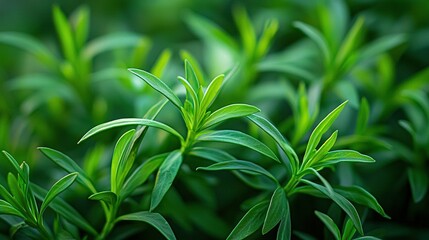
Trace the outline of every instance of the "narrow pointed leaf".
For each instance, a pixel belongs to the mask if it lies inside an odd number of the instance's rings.
[[[187,58],[184,59],[185,65],[185,76],[188,81],[189,81],[190,85],[195,92],[198,92],[199,87],[202,86],[201,81],[203,81],[199,79],[196,72],[195,72],[194,68],[191,63]],[[181,52],[182,56],[183,57],[187,56],[188,58],[190,55],[190,54],[186,52]]]
[[[151,211],[156,208],[163,198],[171,186],[180,168],[182,161],[182,155],[180,151],[176,150],[169,154],[161,165],[158,172],[155,182],[154,188],[152,194],[150,210]]]
[[[276,240],[290,240],[292,231],[291,228],[291,221],[290,216],[289,205],[287,205],[287,211],[280,223],[277,233],[277,235]]]
[[[328,64],[331,60],[331,55],[329,47],[329,45],[326,40],[320,32],[320,31],[309,25],[301,22],[296,22],[295,21],[294,26],[299,29],[305,34],[315,43],[322,53],[324,60],[325,64]]]
[[[367,102],[366,98],[362,98],[359,109],[357,120],[355,133],[358,134],[362,134],[366,131],[365,130],[367,127],[370,114],[370,111],[368,101]]]
[[[262,229],[262,234],[266,234],[267,233],[271,230],[281,221],[285,214],[287,214],[288,208],[288,201],[286,197],[286,193],[282,187],[278,187],[274,192],[271,198],[270,202],[265,218]]]
[[[113,154],[111,168],[111,191],[115,193],[117,192],[117,188],[121,188],[121,186],[118,186],[117,178],[117,174],[118,175],[124,174],[119,167],[121,160],[125,158],[126,151],[129,144],[134,135],[135,131],[135,129],[133,129],[123,134],[116,144]]]
[[[252,55],[256,48],[256,36],[254,28],[249,17],[247,13],[243,7],[236,7],[233,12],[233,15],[239,31],[244,49],[248,56],[252,56]]]
[[[238,131],[232,130],[221,130],[219,131],[214,131],[210,133],[200,136],[197,140],[204,141],[209,141],[220,142],[231,143],[244,146],[256,151],[278,162],[280,162],[277,156],[273,152],[273,151],[264,144],[258,140],[244,133]]]
[[[328,152],[333,146],[335,143],[337,138],[338,130],[334,132],[324,143],[315,153],[310,159],[304,159],[304,160],[303,164],[307,164],[308,167],[310,167],[319,162]],[[307,163],[308,161],[308,165]]]
[[[66,59],[71,62],[75,62],[74,61],[76,57],[76,48],[72,31],[71,27],[67,19],[64,14],[58,6],[54,6],[53,11],[54,18],[54,22],[61,44],[63,53]]]
[[[428,176],[424,169],[415,168],[411,168],[407,171],[412,193],[412,194],[414,202],[418,202],[422,200],[425,196],[427,192],[429,183]]]
[[[328,197],[336,203],[350,218],[353,222],[354,225],[361,235],[363,235],[363,230],[360,218],[358,213],[354,206],[344,197],[341,195],[333,191],[329,191],[326,187],[320,185],[312,182],[305,179],[302,179],[301,181],[311,186],[319,191]]]
[[[372,163],[376,161],[371,157],[366,155],[365,155],[353,150],[337,150],[329,152],[319,161],[319,162],[313,165],[314,168],[323,167],[336,164],[342,162],[351,162],[368,163]]]
[[[15,169],[22,177],[23,175],[22,170],[19,165],[18,161],[11,155],[7,152],[6,151],[2,151],[3,153]]]
[[[406,42],[407,38],[404,34],[395,34],[397,35],[392,35],[386,36],[379,38],[368,44],[367,44],[359,50],[359,60],[368,60],[366,59],[374,58],[379,54],[385,53],[387,51],[405,42]]]
[[[201,158],[210,160],[216,162],[222,162],[227,161],[236,160],[233,156],[226,152],[222,150],[214,148],[202,147],[194,147],[188,154],[193,155]]]
[[[133,73],[135,75],[140,78],[144,81],[154,89],[159,92],[172,102],[179,110],[182,105],[182,103],[180,100],[168,86],[162,81],[151,73],[138,69],[132,69],[134,68],[128,70]]]
[[[226,106],[219,109],[214,112],[208,117],[203,126],[203,128],[207,128],[211,126],[222,122],[228,119],[235,118],[244,117],[261,111],[258,108],[251,105],[243,104],[232,104],[227,106]]]
[[[25,217],[15,208],[9,203],[2,199],[0,199],[0,214],[12,215],[17,216],[23,218]]]
[[[350,200],[354,202],[370,208],[374,210],[381,215],[386,218],[390,219],[390,218],[385,212],[374,196],[364,189],[358,186],[339,186],[334,188],[334,191],[340,194]]]
[[[340,48],[338,52],[335,60],[338,65],[343,64],[344,61],[350,56],[351,52],[355,50],[358,44],[359,39],[362,32],[362,28],[364,24],[364,19],[363,17],[359,17],[356,21],[351,29],[348,33]]]
[[[343,228],[342,240],[352,240],[352,239],[356,232],[356,228],[354,227],[353,222],[350,218],[348,218]],[[361,235],[363,235],[362,233]]]
[[[163,216],[158,213],[154,213],[145,211],[140,211],[142,212],[137,212],[120,216],[121,217],[118,217],[116,221],[139,221],[147,223],[151,225],[155,228],[165,237],[169,240],[175,240],[176,238],[170,226]]]
[[[41,217],[48,206],[54,199],[56,197],[62,192],[64,191],[73,184],[76,179],[78,175],[77,171],[76,173],[71,173],[65,176],[59,180],[55,183],[54,184],[47,193],[44,199],[40,208],[39,218]]]
[[[168,132],[176,136],[182,141],[183,141],[183,137],[175,130],[169,126],[163,123],[154,120],[137,118],[126,118],[122,119],[119,119],[104,123],[97,126],[91,129],[80,139],[78,143],[79,143],[94,135],[98,133],[112,128],[133,125],[140,125],[158,128]]]
[[[38,149],[47,157],[53,161],[56,164],[62,168],[69,173],[75,172],[79,173],[77,177],[77,181],[85,187],[91,192],[93,193],[97,192],[92,182],[85,172],[84,172],[82,168],[79,167],[76,162],[64,154],[56,150],[44,147],[39,147]]]
[[[336,240],[341,240],[341,235],[340,231],[338,227],[332,219],[327,215],[321,212],[317,211],[315,211],[316,216],[322,221],[327,228],[334,236]]]
[[[170,60],[172,54],[171,50],[167,49],[165,49],[160,55],[157,60],[150,72],[155,76],[159,78],[162,77],[163,74]]]
[[[216,163],[207,167],[198,167],[197,170],[215,171],[222,170],[237,170],[249,172],[253,172],[258,174],[262,174],[270,179],[274,182],[278,184],[278,182],[276,178],[269,172],[260,166],[251,162],[247,161],[239,160],[233,160],[231,161],[227,161]]]
[[[192,101],[194,109],[195,108],[196,108],[199,102],[197,94],[189,82],[185,79],[179,76],[178,78],[179,80],[182,84],[185,87],[186,91],[188,97],[186,98],[191,98],[188,100]]]
[[[108,191],[104,191],[102,192],[98,192],[93,194],[88,197],[88,199],[93,200],[103,201],[104,202],[110,205],[114,205],[115,204],[117,200],[117,196],[114,192]]]
[[[202,100],[201,101],[201,109],[204,111],[206,111],[212,104],[218,95],[220,91],[224,79],[224,75],[222,74],[213,79],[207,88]]]
[[[232,231],[228,237],[227,236],[227,240],[238,239],[243,239],[247,237],[256,231],[262,226],[268,206],[268,202],[264,201],[256,205],[249,210],[243,217]]]

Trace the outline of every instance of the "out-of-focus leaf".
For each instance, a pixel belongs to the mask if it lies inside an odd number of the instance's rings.
[[[203,141],[209,141],[220,142],[231,143],[244,146],[256,151],[278,162],[280,162],[277,156],[273,153],[271,149],[264,144],[258,140],[244,133],[238,131],[232,130],[220,130],[218,131],[214,131],[210,133],[201,136],[196,140]]]
[[[395,35],[385,36],[378,39],[366,45],[360,49],[359,54],[358,60],[366,60],[372,58],[373,58],[377,55],[385,52],[403,43],[407,40],[406,36],[403,34],[397,34]]]
[[[91,59],[99,54],[116,49],[123,48],[132,47],[137,46],[140,42],[145,40],[145,38],[139,35],[132,33],[124,32],[119,33],[114,33],[105,35],[99,38],[97,38],[89,42],[84,50],[84,55],[87,59]]]
[[[157,60],[150,72],[155,76],[159,78],[162,77],[163,74],[170,60],[172,54],[170,49],[165,49],[160,55]]]
[[[112,128],[131,125],[141,125],[153,127],[161,129],[166,131],[176,136],[182,141],[183,141],[183,137],[175,130],[169,126],[163,123],[148,119],[134,118],[125,118],[123,119],[119,119],[104,123],[97,126],[91,129],[80,139],[78,143],[79,143],[94,135],[98,133]]]
[[[339,66],[344,63],[351,54],[357,47],[360,39],[360,35],[362,34],[362,28],[364,24],[364,19],[363,17],[359,17],[354,24],[344,40],[338,52],[335,60],[337,65]]]
[[[197,170],[215,171],[222,170],[238,170],[248,172],[253,172],[259,174],[261,174],[267,177],[276,183],[278,183],[277,179],[269,172],[260,166],[251,162],[240,160],[230,160],[232,161],[227,161],[216,163],[207,167],[198,167]]]
[[[267,233],[275,227],[282,219],[289,209],[288,206],[288,201],[286,197],[286,193],[282,187],[278,187],[274,192],[271,198],[270,202],[265,218],[262,229],[262,234],[266,234]]]
[[[154,89],[159,92],[163,95],[168,99],[179,109],[182,107],[182,103],[180,100],[168,86],[162,81],[151,73],[138,69],[129,69],[130,73],[131,72],[143,80]]]
[[[341,81],[337,83],[336,83],[334,92],[335,91],[339,97],[343,100],[348,100],[353,108],[358,109],[359,105],[359,97],[358,92],[356,88],[351,82],[352,81]]]
[[[228,119],[235,118],[244,117],[261,111],[258,108],[251,105],[243,104],[232,104],[227,106],[226,106],[219,109],[212,113],[206,120],[203,126],[203,128],[207,128],[211,126],[222,122]]]
[[[195,147],[188,153],[191,155],[210,160],[215,162],[219,162],[235,160],[233,156],[222,150],[214,148],[202,147]]]
[[[330,51],[329,46],[322,34],[318,30],[311,26],[307,24],[300,22],[296,22],[295,21],[294,26],[299,29],[311,39],[319,48],[323,55],[325,64],[330,63],[330,62],[332,58]]]
[[[256,48],[256,34],[254,28],[248,15],[243,7],[236,7],[233,12],[233,16],[239,31],[244,49],[244,50],[249,57],[251,57]]]
[[[410,184],[413,198],[414,202],[420,202],[425,196],[427,192],[429,186],[428,182],[428,176],[424,169],[418,168],[409,168],[407,171]]]
[[[238,239],[243,239],[250,235],[259,229],[262,225],[264,221],[266,212],[268,208],[268,201],[264,201],[256,205],[249,210],[243,217],[235,227],[227,238],[227,240]]]
[[[327,215],[321,212],[317,211],[315,211],[316,216],[321,220],[328,229],[334,236],[336,240],[341,240],[341,235],[340,231],[338,227],[332,219]]]
[[[151,225],[159,231],[165,237],[169,240],[175,240],[176,238],[170,226],[163,216],[158,213],[154,213],[145,211],[140,211],[142,212],[137,212],[124,215],[121,216],[116,219],[116,221],[139,221],[147,223]]]
[[[83,171],[77,163],[70,158],[64,154],[56,150],[44,147],[39,147],[38,149],[47,157],[53,161],[56,164],[62,168],[66,171],[70,173],[75,172],[79,173],[77,176],[77,181],[87,188],[87,189],[93,193],[97,192],[92,182],[85,172]]]
[[[257,48],[256,50],[256,54],[259,58],[265,55],[269,49],[269,45],[271,44],[273,38],[277,31],[279,26],[279,22],[276,20],[270,20],[265,23],[265,26],[262,34],[258,42]]]
[[[161,165],[157,174],[151,200],[150,211],[156,208],[161,201],[164,196],[167,192],[172,184],[179,170],[183,160],[181,152],[176,149],[169,154]]]
[[[367,100],[363,97],[360,104],[359,109],[356,125],[355,133],[358,134],[363,134],[365,131],[366,130],[370,114],[370,110],[369,105]]]
[[[86,6],[80,6],[76,11],[71,17],[71,21],[74,27],[75,31],[75,40],[77,49],[81,49],[84,45],[87,39],[89,30],[89,26],[90,12],[88,7]]]
[[[70,25],[66,17],[59,7],[59,6],[55,5],[53,9],[53,14],[55,27],[59,37],[64,55],[67,60],[71,62],[74,62],[76,58],[76,48],[72,30]]]

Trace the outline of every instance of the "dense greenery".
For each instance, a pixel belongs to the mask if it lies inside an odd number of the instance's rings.
[[[0,239],[334,239],[429,239],[429,162],[429,72],[428,63],[429,5],[424,1],[347,1],[335,0],[303,1],[218,1],[129,1],[121,5],[108,1],[94,1],[86,6],[41,3],[25,16],[19,12],[24,6],[16,2],[2,5],[0,23],[0,147],[4,150],[0,160]]]

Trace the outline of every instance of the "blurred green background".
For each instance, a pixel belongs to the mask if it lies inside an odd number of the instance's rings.
[[[171,86],[175,85],[177,75],[183,75],[183,58],[187,53],[197,59],[208,80],[239,62],[240,70],[225,90],[221,99],[224,103],[245,102],[257,105],[276,125],[298,150],[314,122],[309,122],[301,135],[296,129],[301,121],[297,100],[301,84],[308,96],[310,115],[319,120],[335,106],[348,98],[350,105],[336,126],[340,131],[340,144],[372,156],[378,162],[369,166],[356,166],[342,165],[333,173],[328,173],[329,177],[342,184],[355,183],[364,187],[376,197],[392,219],[387,220],[368,212],[366,226],[378,236],[388,239],[429,239],[429,199],[427,195],[429,166],[429,5],[426,0],[396,0],[302,1],[298,0],[234,1],[221,0],[209,1],[183,0],[136,1],[1,1],[0,5],[0,148],[29,163],[34,181],[46,186],[62,173],[36,151],[37,146],[45,146],[59,150],[72,157],[103,184],[109,162],[109,157],[120,130],[105,133],[80,145],[75,144],[86,131],[97,124],[110,120],[127,117],[141,117],[150,106],[159,99],[158,95],[127,73],[126,69],[131,67],[154,71]],[[345,62],[340,67],[326,60],[324,54],[295,23],[299,21],[318,29],[330,44],[333,56],[338,58],[338,47],[359,17],[365,20]],[[293,229],[321,238],[323,233],[308,226],[308,221],[322,227],[312,214],[316,205],[324,204],[305,197],[291,206]],[[68,44],[55,24],[55,9],[60,9],[76,27],[80,18],[89,17],[89,23],[80,43],[70,52],[64,45]],[[240,194],[248,196],[254,194],[235,179],[226,176],[239,190],[225,193],[221,213],[230,227],[235,222],[237,207],[243,200]],[[154,131],[154,140],[143,147],[142,156],[148,156],[173,147],[171,141]],[[367,127],[359,133],[355,128],[356,119],[362,106],[362,101],[367,101],[370,111]],[[252,45],[252,32],[259,38],[271,23],[272,34],[264,48],[262,41]],[[177,115],[167,110],[160,116],[166,122],[183,129],[183,124],[175,122]],[[12,169],[2,156],[0,160],[0,181],[4,184],[7,171]],[[365,57],[359,55],[364,47],[382,38]],[[100,166],[90,166],[88,158],[99,158]],[[191,238],[199,235],[185,228],[183,236]],[[23,34],[30,37],[31,43],[18,41]],[[251,28],[247,27],[241,9],[250,20]],[[0,221],[0,229],[3,233],[8,228]],[[177,222],[172,225],[175,230],[184,226]],[[247,127],[234,122],[235,129]],[[167,63],[165,68],[157,69],[163,61]],[[217,185],[215,191],[222,192],[222,185]],[[254,50],[261,44],[261,53]]]

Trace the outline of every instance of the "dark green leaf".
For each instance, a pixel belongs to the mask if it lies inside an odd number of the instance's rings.
[[[244,117],[255,113],[260,112],[260,109],[251,105],[243,104],[233,104],[226,106],[219,109],[212,113],[206,120],[203,126],[203,128],[207,128],[211,126],[222,122],[228,119],[235,118]]]
[[[244,133],[238,131],[232,130],[220,130],[218,131],[214,131],[203,135],[198,138],[198,140],[203,141],[209,141],[220,142],[231,143],[244,146],[254,150],[278,162],[280,162],[277,156],[273,153],[271,149],[264,144],[258,140]]]
[[[370,110],[368,102],[366,99],[367,98],[362,98],[361,101],[358,114],[355,132],[357,134],[364,134],[365,131],[367,127],[370,114]]]
[[[91,192],[93,193],[97,192],[92,182],[85,172],[76,164],[77,163],[64,154],[56,150],[44,147],[39,147],[38,149],[47,157],[53,161],[56,164],[62,168],[69,173],[75,172],[79,173],[77,177],[77,181],[83,185],[85,187]]]
[[[217,163],[214,164],[207,167],[198,167],[197,170],[215,171],[222,170],[237,170],[256,173],[261,174],[267,177],[273,181],[277,184],[278,184],[278,182],[276,178],[269,172],[260,166],[251,162],[240,160],[233,160],[229,161],[225,161]]]
[[[281,221],[278,229],[277,236],[276,240],[290,240],[292,231],[291,228],[291,223],[289,205],[287,201],[286,212]]]
[[[188,153],[191,155],[197,156],[201,158],[210,160],[215,162],[219,162],[235,160],[233,156],[222,150],[214,148],[202,147],[195,147]]]
[[[89,130],[79,141],[79,143],[94,135],[98,133],[112,128],[131,125],[141,125],[158,128],[166,131],[176,136],[182,141],[183,141],[183,137],[175,130],[169,126],[163,123],[156,121],[148,119],[134,118],[126,118],[122,119],[119,119],[104,123],[97,126]]]
[[[15,169],[22,177],[23,175],[23,174],[22,170],[19,165],[18,161],[11,155],[7,152],[6,151],[2,151],[3,153]]]
[[[162,81],[151,73],[138,69],[136,69],[132,68],[128,70],[143,80],[154,89],[159,92],[172,102],[179,110],[182,105],[182,103],[180,100],[168,86]]]
[[[424,169],[418,168],[409,168],[407,172],[412,192],[412,194],[414,202],[418,202],[422,200],[425,196],[427,192],[428,186],[428,176]]]
[[[154,188],[152,194],[150,210],[151,211],[156,208],[172,184],[180,168],[182,161],[182,155],[180,151],[176,150],[169,154],[161,165],[158,172],[155,182]]]
[[[116,221],[139,221],[147,223],[153,226],[168,239],[171,240],[177,239],[176,238],[170,226],[163,216],[158,213],[154,213],[145,211],[140,211],[142,212],[137,212],[120,216],[121,217],[118,217]]]
[[[24,217],[20,212],[9,203],[4,200],[0,199],[0,214],[14,215],[19,217],[24,218]]]
[[[115,204],[117,200],[117,196],[114,192],[108,191],[101,191],[103,192],[98,192],[93,194],[88,197],[88,199],[93,200],[103,201],[110,205],[114,205]]]
[[[318,211],[315,211],[316,216],[321,220],[328,229],[334,236],[336,240],[341,240],[341,235],[340,231],[338,227],[332,219],[327,215]]]
[[[271,198],[269,206],[267,211],[262,229],[262,234],[266,234],[267,233],[277,225],[287,213],[288,209],[288,201],[286,197],[286,194],[283,188],[279,186],[274,192]]]
[[[362,188],[358,186],[339,186],[334,188],[335,191],[350,200],[354,202],[368,207],[374,210],[384,217],[390,219],[390,217],[385,213],[383,209],[374,196],[372,196],[369,192]]]
[[[243,217],[232,231],[228,237],[227,236],[227,240],[238,239],[243,239],[250,235],[259,229],[262,225],[264,221],[267,209],[268,209],[268,203],[269,202],[265,201],[256,205],[249,210]]]

